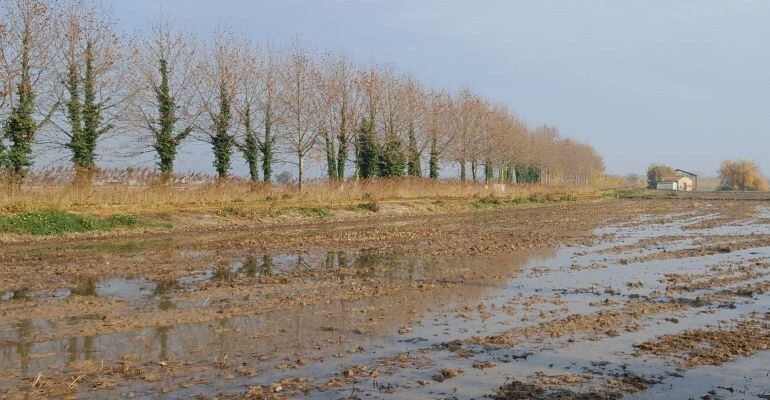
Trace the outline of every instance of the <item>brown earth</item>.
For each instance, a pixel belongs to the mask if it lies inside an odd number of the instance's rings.
[[[602,200],[588,203],[560,203],[521,208],[505,208],[420,215],[372,216],[362,219],[261,224],[257,221],[235,227],[171,233],[146,233],[117,238],[73,237],[5,243],[0,258],[0,293],[52,293],[65,288],[74,294],[64,299],[34,297],[0,302],[1,334],[24,329],[23,339],[7,339],[5,343],[23,349],[39,344],[71,338],[130,334],[172,326],[200,326],[231,339],[226,351],[189,345],[188,359],[156,358],[133,354],[131,346],[102,361],[69,362],[31,373],[18,367],[0,371],[0,388],[8,388],[2,398],[40,398],[107,393],[120,387],[163,384],[159,391],[198,385],[216,377],[227,380],[237,376],[255,376],[265,371],[247,366],[257,358],[268,369],[287,370],[361,351],[366,334],[387,332],[391,334],[408,333],[424,311],[443,308],[450,299],[478,299],[487,288],[519,274],[526,258],[518,261],[516,254],[550,253],[559,245],[600,242],[608,238],[591,234],[591,229],[608,224],[631,224],[640,214],[657,218],[674,213],[723,213],[734,220],[752,214],[757,204],[746,202],[712,203],[676,200],[629,201]],[[685,309],[686,303],[634,301],[607,305],[620,307],[591,314],[574,314],[541,322],[530,328],[497,335],[470,337],[468,344],[510,346],[523,339],[552,339],[579,333],[596,340],[636,329],[650,316]],[[248,388],[246,398],[284,398],[349,385],[361,379],[375,379],[375,374],[422,365],[421,357],[413,354],[378,360],[378,368],[350,366],[333,379],[324,382],[301,377]],[[175,305],[169,309],[158,304],[92,296],[96,283],[114,277],[141,277],[173,293]],[[233,262],[247,265],[255,256],[297,254],[297,267],[274,274],[251,275],[231,272]],[[562,312],[560,298],[532,297],[509,306],[542,313],[540,318],[551,318]],[[717,277],[672,277],[672,291],[684,290],[682,284],[706,288],[722,283],[742,281],[758,275],[721,278],[722,270]],[[263,315],[275,323],[265,328],[226,332],[225,321]],[[305,315],[313,313],[311,325],[302,327],[305,337],[296,346],[285,343],[292,316]],[[558,386],[561,378],[543,374],[524,385],[536,399],[545,387]],[[602,382],[607,391],[596,392],[600,397],[632,392],[627,381],[618,380]],[[198,275],[208,270],[214,277],[194,284],[194,290],[183,290],[175,286],[178,280]],[[355,310],[347,320],[339,320],[327,310],[335,304],[347,304]],[[730,246],[764,246],[768,238],[756,237],[736,241]],[[446,369],[434,377],[436,381],[459,379],[460,369]],[[687,256],[712,253],[713,241],[686,251]],[[57,354],[21,354],[28,360],[55,358]],[[32,317],[53,325],[45,329],[25,323]],[[520,386],[509,386],[503,393],[518,393]],[[494,367],[489,363],[479,363],[479,369]],[[457,313],[485,312],[466,309]],[[133,341],[148,336],[142,332]],[[415,268],[425,262],[429,268]]]

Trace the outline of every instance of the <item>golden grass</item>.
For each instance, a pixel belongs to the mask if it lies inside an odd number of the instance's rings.
[[[29,177],[21,188],[0,187],[0,213],[13,213],[44,210],[102,211],[203,209],[216,208],[235,202],[254,208],[279,201],[283,204],[301,206],[308,205],[343,206],[364,201],[372,201],[444,199],[449,200],[496,198],[513,200],[537,198],[544,199],[565,195],[582,197],[613,188],[608,185],[572,185],[566,184],[528,185],[462,182],[455,180],[434,180],[415,178],[381,179],[370,181],[331,182],[324,180],[305,182],[301,191],[294,185],[268,185],[235,178],[224,181],[217,181],[202,175],[177,175],[168,183],[161,183],[159,175],[147,170],[101,171],[94,179],[94,186],[76,186],[69,184],[71,174],[65,170],[45,171]]]

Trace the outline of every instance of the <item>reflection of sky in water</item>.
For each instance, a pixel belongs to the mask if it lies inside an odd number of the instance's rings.
[[[686,329],[710,327],[755,311],[762,313],[770,309],[770,296],[763,294],[741,298],[730,304],[717,302],[638,321],[649,328],[598,341],[582,340],[567,344],[567,337],[541,342],[525,340],[513,348],[496,349],[477,347],[467,360],[441,348],[448,341],[479,335],[491,335],[540,322],[539,312],[567,308],[551,318],[563,318],[570,314],[616,309],[621,306],[595,307],[605,299],[669,301],[662,278],[667,273],[703,274],[714,264],[738,265],[749,260],[770,258],[770,247],[755,248],[707,256],[623,264],[619,261],[663,250],[674,251],[693,246],[693,237],[705,235],[770,234],[770,225],[730,225],[707,229],[687,229],[691,226],[718,215],[685,215],[641,220],[644,224],[600,228],[596,234],[611,234],[606,242],[566,247],[527,256],[486,256],[418,261],[396,256],[373,253],[356,256],[343,252],[245,256],[222,262],[226,269],[241,284],[259,276],[278,275],[313,269],[353,270],[353,276],[368,285],[391,281],[458,280],[455,267],[451,274],[443,272],[447,264],[507,277],[519,266],[525,266],[525,273],[503,282],[460,284],[422,294],[407,294],[312,306],[194,324],[168,326],[100,336],[82,336],[42,343],[23,343],[24,337],[62,328],[61,324],[78,324],[78,320],[50,322],[29,320],[0,325],[0,339],[11,341],[0,347],[0,369],[15,367],[28,376],[53,365],[87,359],[113,360],[125,354],[141,354],[152,360],[176,359],[209,365],[211,359],[230,354],[233,360],[244,361],[259,374],[254,378],[238,377],[230,382],[212,377],[210,385],[171,391],[166,399],[227,390],[241,390],[244,386],[269,383],[288,376],[310,376],[322,381],[352,364],[371,364],[377,357],[391,357],[400,353],[421,354],[421,350],[431,348],[429,365],[419,370],[408,368],[379,378],[379,382],[405,383],[428,378],[441,368],[462,368],[466,373],[443,383],[434,382],[423,388],[416,385],[409,391],[397,390],[395,397],[418,399],[431,396],[481,397],[504,383],[509,376],[523,378],[544,370],[549,374],[600,372],[609,375],[623,369],[638,375],[662,379],[662,383],[632,397],[640,399],[700,397],[716,386],[736,388],[733,398],[744,398],[763,393],[770,363],[770,351],[717,367],[702,367],[683,372],[655,357],[632,357],[633,344]],[[192,290],[217,277],[215,264],[210,269],[179,279],[179,287],[158,294],[156,283],[141,277],[116,277],[95,283],[95,295],[168,311],[197,305],[176,300],[177,290]],[[297,351],[324,356],[325,361],[288,371],[276,370],[275,363],[294,357]],[[682,237],[616,254],[605,250],[663,236]],[[536,295],[548,299],[560,298],[565,304],[538,303],[528,310],[521,301]],[[323,393],[310,393],[307,398],[340,397],[351,392],[349,386]],[[709,291],[676,292],[678,301],[694,300]],[[236,355],[270,354],[274,357],[262,364]],[[481,371],[473,368],[472,362],[494,360],[499,366]],[[763,277],[718,288],[722,290],[767,279]],[[361,386],[362,396],[378,396],[377,390]],[[157,392],[137,386],[136,391],[152,397],[160,396]],[[413,330],[405,335],[393,334],[407,323]],[[345,351],[361,344],[365,352],[352,354]],[[202,257],[202,253],[182,251],[182,257]],[[597,264],[599,269],[573,269],[573,265],[586,266]],[[602,384],[598,378],[581,389]],[[504,306],[514,307],[511,315],[501,310]],[[382,319],[370,326],[372,315]],[[663,319],[673,315],[679,323]],[[346,341],[329,346],[343,336]],[[99,320],[99,314],[84,317]],[[525,360],[516,358],[530,352]]]

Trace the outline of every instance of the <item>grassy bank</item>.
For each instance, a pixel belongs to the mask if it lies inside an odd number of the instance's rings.
[[[134,229],[143,227],[154,228],[169,227],[167,224],[152,222],[135,214],[115,214],[105,218],[100,218],[90,215],[80,215],[59,211],[34,211],[8,215],[0,215],[0,233],[26,235],[59,235],[63,234],[102,231],[112,231],[118,229]]]
[[[56,184],[44,184],[0,191],[0,234],[35,235],[58,235],[71,233],[120,230],[210,227],[221,227],[259,222],[298,222],[325,219],[363,218],[374,215],[394,215],[479,210],[492,208],[587,200],[614,195],[613,188],[603,185],[568,185],[564,184],[538,185],[495,184],[404,178],[393,180],[334,182],[321,181],[306,184],[301,191],[294,186],[256,184],[239,180],[197,185],[144,183],[97,185],[87,187]]]

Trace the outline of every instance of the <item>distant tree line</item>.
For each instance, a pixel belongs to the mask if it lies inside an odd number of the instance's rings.
[[[0,18],[0,169],[20,183],[34,163],[33,144],[57,149],[68,156],[80,179],[87,180],[97,164],[104,139],[113,136],[121,146],[133,146],[153,152],[160,172],[171,174],[181,146],[190,140],[209,143],[218,177],[230,175],[233,156],[245,159],[251,180],[270,182],[277,162],[294,164],[300,186],[310,163],[322,164],[330,180],[409,176],[439,177],[441,166],[456,165],[460,180],[498,180],[525,183],[560,181],[586,182],[591,175],[603,172],[603,161],[591,146],[562,137],[556,128],[547,125],[531,128],[502,105],[486,100],[468,88],[453,91],[422,86],[412,75],[397,72],[390,65],[359,65],[347,53],[318,53],[298,43],[279,48],[253,43],[223,28],[203,40],[174,28],[169,19],[159,18],[149,31],[130,35],[118,33],[112,16],[97,1],[3,0]]]

